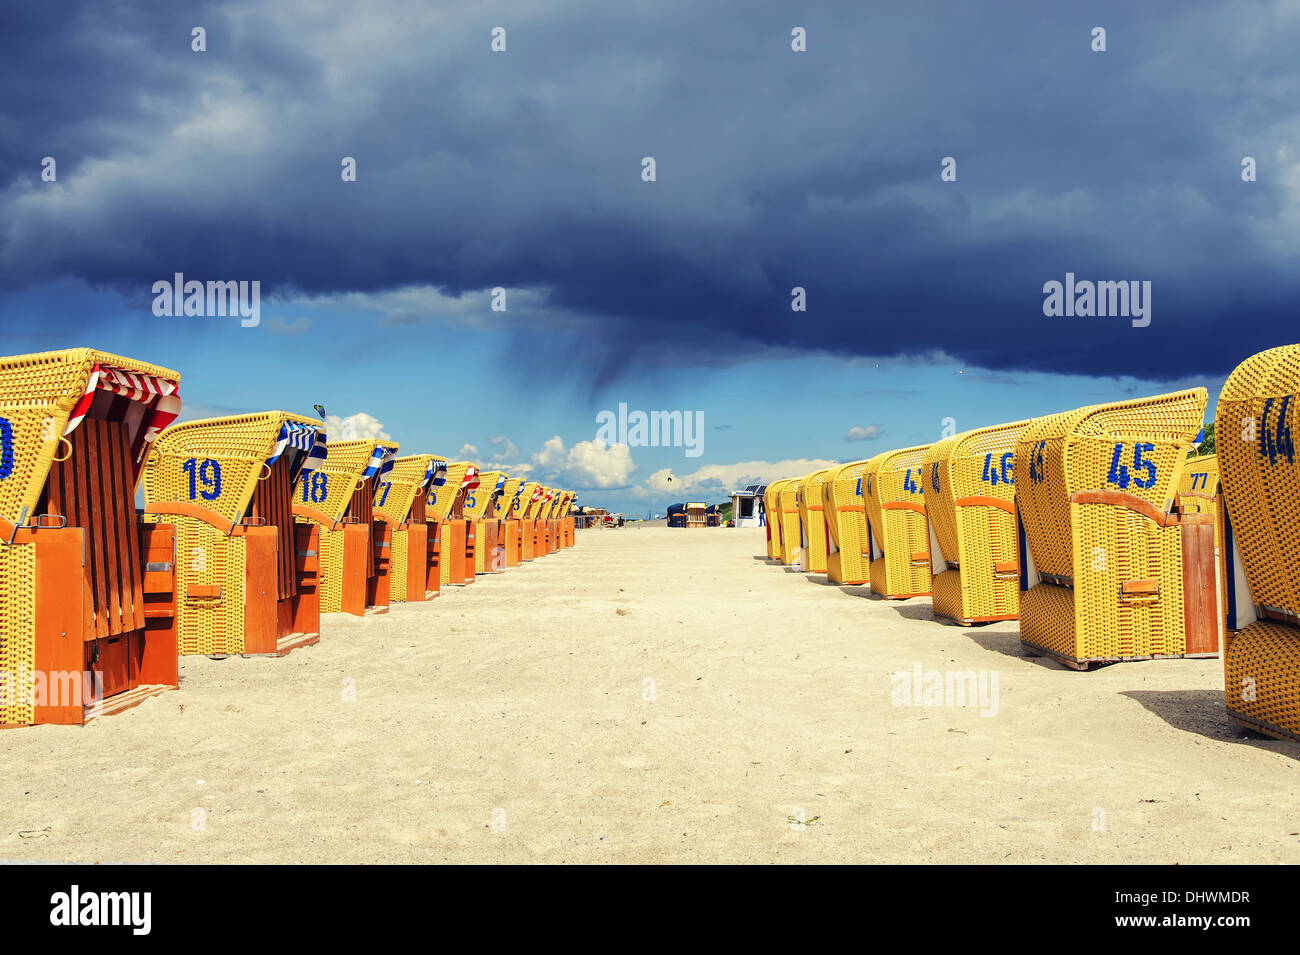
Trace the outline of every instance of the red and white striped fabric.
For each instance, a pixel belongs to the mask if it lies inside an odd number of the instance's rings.
[[[549,503],[554,500],[554,490],[550,488],[547,488],[545,494],[545,501]]]
[[[135,462],[141,461],[148,444],[180,414],[181,406],[177,382],[142,373],[133,372],[111,366],[96,364],[89,376],[85,392],[74,407],[64,432],[65,436],[74,431],[83,421],[100,392],[108,392],[125,402],[120,414],[110,415],[115,419],[120,418],[127,427]]]
[[[479,471],[475,466],[468,467],[462,480],[462,489],[476,490],[479,486]]]
[[[544,490],[540,485],[534,489],[530,499],[533,502],[537,502],[543,499]]]

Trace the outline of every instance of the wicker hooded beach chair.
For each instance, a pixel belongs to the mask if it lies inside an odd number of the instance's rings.
[[[426,500],[426,519],[438,522],[438,555],[440,586],[463,585],[473,582],[474,566],[469,535],[470,527],[464,516],[464,506],[468,495],[478,489],[478,468],[474,463],[462,461],[450,463],[435,475],[430,484],[431,495]]]
[[[294,515],[297,522],[317,525],[319,531],[320,589],[320,609],[322,613],[342,612],[354,615],[386,612],[389,604],[388,589],[392,525],[383,515],[376,516],[373,505],[378,484],[383,480],[399,447],[395,442],[376,439],[364,439],[327,443],[325,461],[313,470],[300,473],[295,486]]]
[[[139,522],[133,500],[148,447],[180,411],[177,372],[86,347],[69,350],[0,358],[0,725],[77,724],[126,708],[178,684],[175,612],[174,528]]]
[[[501,471],[490,470],[480,472],[478,476],[478,487],[465,495],[464,516],[468,523],[468,541],[476,575],[502,572],[505,568],[505,549],[501,531],[501,522],[495,517],[490,517],[489,512],[497,495],[503,490],[508,475]]]
[[[518,566],[522,559],[522,537],[520,525],[520,517],[522,513],[522,495],[525,482],[520,478],[507,478],[495,505],[501,516],[505,566],[509,568]]]
[[[772,481],[766,488],[763,497],[764,524],[768,559],[779,560],[781,555],[780,493],[785,480]]]
[[[801,537],[804,543],[806,557],[804,569],[813,573],[827,573],[828,533],[825,519],[823,486],[830,473],[830,469],[822,469],[810,473],[799,482],[796,498],[799,515]]]
[[[803,562],[803,549],[797,501],[798,484],[801,479],[797,478],[784,481],[780,488],[778,500],[780,532],[780,549],[779,558],[784,565],[791,566]]]
[[[870,460],[861,460],[837,466],[829,470],[822,484],[824,515],[828,536],[826,567],[828,578],[835,583],[847,585],[860,585],[869,582],[868,542],[866,512],[863,493],[863,473]]]
[[[1300,480],[1294,435],[1300,432],[1300,344],[1270,349],[1247,358],[1231,374],[1220,392],[1216,413],[1217,462],[1226,509],[1224,516],[1225,553],[1232,558],[1226,569],[1225,703],[1231,720],[1277,738],[1300,739],[1300,521]],[[1187,465],[1192,468],[1205,459],[1196,459]],[[1213,486],[1207,478],[1205,492]]]
[[[178,651],[182,654],[282,655],[320,640],[319,525],[294,522],[294,486],[301,474],[309,473],[325,460],[327,444],[321,421],[281,411],[173,423],[154,441],[144,469],[143,490],[146,518],[173,528],[176,544]]]
[[[868,542],[871,559],[869,571],[872,591],[892,600],[929,595],[931,582],[928,528],[922,483],[922,465],[929,446],[917,446],[883,453],[871,458],[864,469],[864,497],[868,519]]]
[[[390,600],[416,602],[436,597],[440,591],[437,545],[438,523],[430,523],[427,504],[433,479],[447,468],[445,460],[437,455],[418,454],[395,457],[391,468],[378,484],[374,501],[374,510],[389,522],[392,528]]]
[[[1213,527],[1210,515],[1178,514],[1171,507],[1190,448],[1200,429],[1207,396],[1203,388],[1146,398],[1096,405],[1034,419],[1021,430],[1015,452],[1016,503],[1020,524],[1020,627],[1022,643],[1079,670],[1095,663],[1166,657],[1213,656],[1217,653]]]
[[[964,625],[1018,618],[1019,564],[1015,508],[1014,456],[1017,439],[1028,420],[968,431],[932,444],[922,465],[923,488],[930,533],[933,612]]]

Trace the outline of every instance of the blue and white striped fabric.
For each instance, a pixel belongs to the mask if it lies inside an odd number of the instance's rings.
[[[381,479],[393,466],[395,458],[395,451],[382,445],[378,445],[374,449],[363,475],[364,479],[378,474]]]
[[[325,409],[320,405],[315,405],[314,408],[321,418],[321,425],[315,426],[313,442],[301,468],[301,472],[306,473],[322,467],[326,461],[328,452]]]
[[[503,474],[498,478],[496,486],[494,490],[494,494],[499,494],[502,492],[507,481],[507,476]]]
[[[447,469],[447,463],[443,461],[430,460],[429,465],[420,487],[422,489],[428,486],[430,482],[438,472],[443,472],[444,476],[442,481],[438,482],[434,486],[439,486],[445,482],[445,473]]]
[[[271,454],[265,461],[269,466],[279,459],[287,447],[292,447],[306,452],[310,455],[316,445],[320,431],[318,426],[285,421],[282,425],[276,444]],[[322,449],[322,459],[324,454]]]

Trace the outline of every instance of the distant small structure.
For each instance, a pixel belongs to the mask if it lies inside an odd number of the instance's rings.
[[[683,502],[670,505],[667,509],[667,527],[687,527],[686,506]]]
[[[743,491],[736,491],[732,493],[732,519],[735,527],[759,527],[767,525],[763,501],[767,485],[748,485]]]

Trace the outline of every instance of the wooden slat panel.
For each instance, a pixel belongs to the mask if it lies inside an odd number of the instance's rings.
[[[91,591],[94,616],[93,634],[96,638],[107,636],[109,632],[106,608],[106,594],[102,556],[96,544],[94,529],[102,522],[102,503],[99,499],[99,484],[95,477],[95,469],[89,465],[94,459],[97,448],[93,419],[87,418],[72,435],[81,437],[73,454],[72,468],[78,489],[80,526],[85,530],[87,541],[87,569],[91,576]]]
[[[116,460],[122,495],[120,499],[124,520],[121,534],[127,544],[124,555],[126,562],[124,581],[124,606],[129,599],[130,612],[124,624],[130,629],[140,629],[146,625],[143,596],[143,568],[138,523],[134,503],[134,469],[132,465],[129,439],[125,427],[119,427],[120,453]]]
[[[118,432],[109,422],[95,420],[97,449],[93,459],[82,464],[92,471],[92,481],[98,478],[101,507],[101,523],[92,531],[92,538],[103,556],[109,629],[110,634],[119,634],[130,628],[123,627],[122,580],[121,554],[125,547],[119,547],[121,524],[120,494],[117,485],[115,455],[119,453]]]

